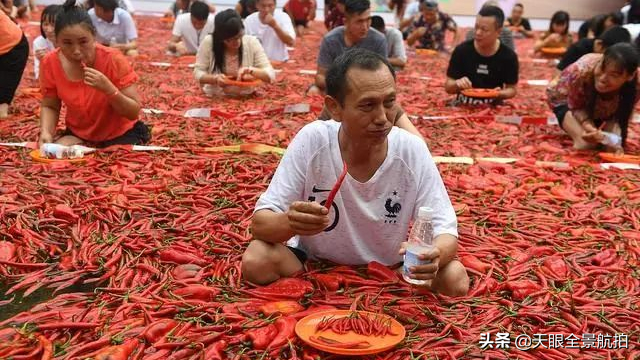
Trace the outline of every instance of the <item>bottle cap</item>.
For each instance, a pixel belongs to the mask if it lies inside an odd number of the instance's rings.
[[[418,216],[422,218],[423,217],[432,218],[432,217],[434,210],[430,207],[420,207]]]

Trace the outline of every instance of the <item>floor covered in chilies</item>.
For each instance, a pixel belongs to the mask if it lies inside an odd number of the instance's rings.
[[[414,120],[436,157],[519,158],[512,164],[476,161],[472,164],[439,163],[439,168],[459,217],[459,257],[468,270],[472,283],[468,297],[452,298],[424,293],[363,267],[342,267],[314,262],[298,281],[273,288],[258,289],[242,281],[238,261],[251,236],[247,228],[258,195],[265,190],[280,158],[275,153],[206,152],[207,148],[251,142],[285,148],[297,131],[316,116],[321,99],[303,96],[314,77],[299,70],[313,70],[322,31],[319,23],[297,44],[290,61],[278,74],[278,81],[246,99],[212,99],[202,96],[188,64],[165,56],[164,46],[170,35],[169,26],[156,17],[137,17],[142,55],[134,61],[144,108],[162,110],[140,115],[153,129],[152,145],[169,146],[171,151],[145,152],[119,150],[98,153],[84,164],[55,166],[32,162],[28,148],[0,146],[0,359],[95,358],[108,346],[134,347],[130,359],[331,359],[337,356],[315,350],[293,336],[266,350],[255,350],[246,333],[278,320],[261,312],[258,305],[268,300],[294,300],[307,309],[330,306],[347,310],[357,299],[357,309],[388,314],[404,325],[408,336],[398,346],[369,359],[436,359],[484,358],[559,359],[635,359],[639,354],[640,230],[640,171],[600,168],[597,153],[573,151],[568,137],[555,125],[501,123],[498,115],[520,115],[531,121],[548,116],[544,86],[529,85],[526,80],[550,80],[553,64],[532,58],[530,40],[517,41],[521,64],[519,97],[495,109],[447,107],[448,97],[442,88],[447,57],[421,57],[410,52],[409,68],[398,74],[399,101]],[[37,140],[39,99],[31,61],[9,119],[0,122],[0,142],[28,142]],[[207,287],[212,298],[206,302],[179,296],[193,283]],[[628,153],[640,151],[639,125],[631,125]],[[480,346],[486,332],[494,342],[497,333],[509,333],[511,342]],[[212,117],[184,117],[184,111],[196,108],[213,108]],[[309,113],[284,113],[284,106],[304,103],[313,105]],[[515,339],[530,336],[536,349],[518,350]],[[345,280],[333,291],[328,280],[326,273]],[[157,333],[161,327],[174,329],[157,340],[148,328]],[[24,24],[26,33],[33,39],[39,26]]]

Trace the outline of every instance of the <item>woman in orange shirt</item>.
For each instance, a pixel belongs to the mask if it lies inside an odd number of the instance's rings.
[[[75,0],[66,0],[56,20],[55,27],[56,41],[59,48],[49,54],[41,62],[40,86],[43,95],[41,117],[40,144],[54,142],[64,145],[71,145],[89,143],[97,147],[102,147],[119,144],[144,144],[151,139],[149,128],[137,118],[141,107],[135,83],[138,78],[125,57],[119,50],[106,47],[96,42],[94,26],[86,11],[75,5]],[[60,134],[56,134],[56,126],[58,122],[62,102],[67,106],[66,130]]]
[[[29,46],[26,38],[18,25],[13,22],[5,12],[0,11],[0,109],[0,119],[8,117],[8,108],[13,99],[16,90],[19,84],[27,62],[29,53]]]

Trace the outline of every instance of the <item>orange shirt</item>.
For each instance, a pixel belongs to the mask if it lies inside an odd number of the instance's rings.
[[[7,53],[17,45],[22,39],[23,33],[19,26],[11,20],[12,19],[2,11],[0,11],[0,55],[3,55]]]
[[[133,127],[137,120],[130,120],[118,114],[110,105],[106,94],[85,84],[82,80],[78,81],[72,81],[67,78],[60,59],[61,54],[59,48],[45,56],[41,63],[40,80],[41,91],[44,97],[60,99],[67,107],[67,111],[65,120],[67,128],[75,135],[88,142],[101,142],[113,139],[122,135]],[[120,51],[97,44],[94,68],[104,74],[119,89],[123,89],[135,83],[139,79],[128,61]]]

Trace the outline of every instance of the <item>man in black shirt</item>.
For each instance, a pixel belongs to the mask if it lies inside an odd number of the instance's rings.
[[[504,14],[500,8],[495,6],[484,6],[480,11],[476,19],[474,40],[469,40],[461,44],[454,50],[449,63],[445,85],[446,92],[450,94],[458,94],[457,101],[464,104],[491,103],[496,99],[489,99],[481,100],[468,98],[460,93],[462,90],[471,88],[494,89],[500,89],[498,100],[513,98],[517,94],[516,85],[518,81],[519,64],[516,53],[500,42],[499,38],[504,22]]]
[[[631,36],[628,30],[620,26],[614,26],[603,33],[596,39],[585,38],[571,45],[557,66],[557,69],[561,71],[576,61],[584,55],[591,53],[602,53],[609,47],[615,44],[624,42],[629,43],[631,42]]]
[[[523,36],[528,38],[533,37],[534,34],[528,19],[523,17],[524,6],[520,3],[516,3],[513,7],[511,17],[506,20],[506,26],[513,32],[514,36]]]

